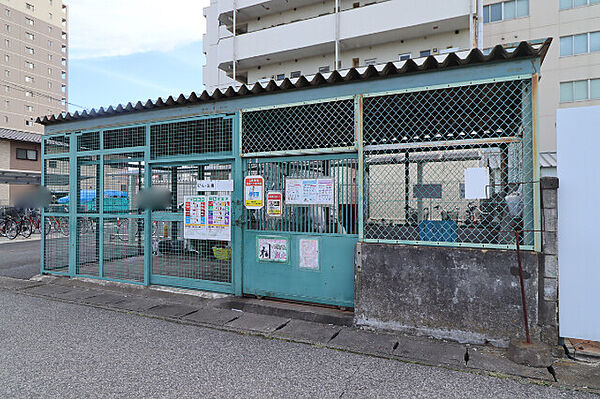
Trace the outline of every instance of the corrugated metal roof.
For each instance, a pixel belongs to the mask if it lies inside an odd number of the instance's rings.
[[[544,41],[528,42],[524,41],[514,48],[507,49],[501,45],[496,45],[486,56],[481,50],[476,49],[396,62],[362,68],[355,68],[323,74],[319,73],[312,76],[303,76],[292,79],[287,78],[279,82],[272,80],[268,82],[241,86],[237,90],[230,86],[224,91],[217,89],[211,94],[204,90],[199,96],[194,91],[188,96],[181,94],[176,98],[170,96],[165,100],[159,97],[155,102],[150,99],[143,103],[139,100],[136,104],[130,103],[113,107],[94,109],[87,111],[46,116],[38,118],[36,122],[45,125],[57,124],[77,120],[98,118],[127,113],[141,112],[159,108],[183,106],[193,104],[217,101],[230,98],[280,92],[311,87],[316,87],[389,77],[405,74],[433,71],[464,66],[526,58],[540,57],[542,62],[553,39],[549,38]]]
[[[10,129],[0,128],[0,139],[13,140],[18,141],[38,143],[41,143],[41,139],[42,135],[41,134],[29,132]]]
[[[545,168],[557,167],[557,153],[555,152],[540,152],[539,157],[539,159],[540,167]]]

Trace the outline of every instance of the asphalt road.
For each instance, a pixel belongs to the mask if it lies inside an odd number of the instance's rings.
[[[4,237],[0,243],[0,276],[12,277],[15,278],[28,279],[40,273],[40,246],[41,240],[37,239],[35,240],[31,239],[19,241],[12,241],[6,242]],[[39,235],[31,237],[39,237]]]
[[[0,397],[21,398],[90,398],[101,397],[172,398],[193,397],[296,398],[384,397],[401,398],[583,398],[596,396],[522,382],[393,361],[294,343],[183,325],[145,317],[36,298],[0,290]]]

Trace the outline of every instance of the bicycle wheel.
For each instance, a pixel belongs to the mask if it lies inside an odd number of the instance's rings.
[[[19,232],[19,228],[17,224],[14,220],[10,219],[5,221],[4,227],[4,231],[6,235],[6,237],[10,239],[11,240],[13,240],[18,236]]]
[[[27,220],[22,218],[19,224],[19,233],[22,237],[27,238],[31,237],[32,231],[32,227],[31,223]]]
[[[129,240],[130,222],[128,219],[122,219],[121,221],[120,219],[117,229],[117,238],[121,241],[127,241]],[[136,226],[131,226],[134,227]]]
[[[60,220],[62,221],[58,222],[58,228],[59,232],[65,236],[68,236],[69,234],[69,222],[67,218],[64,219],[66,220]]]

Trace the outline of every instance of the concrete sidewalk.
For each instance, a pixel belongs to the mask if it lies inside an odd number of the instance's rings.
[[[553,365],[558,383],[548,370],[528,367],[516,364],[507,359],[505,350],[487,346],[474,346],[426,338],[362,330],[352,327],[352,313],[327,308],[265,300],[249,299],[216,294],[158,287],[146,287],[101,281],[44,276],[35,280],[23,280],[0,277],[0,290],[9,290],[22,294],[106,309],[187,324],[250,335],[296,342],[367,355],[469,372],[503,377],[524,378],[531,382],[579,389],[600,393],[600,368],[568,359],[557,349],[554,354],[559,356]],[[468,362],[465,356],[468,346]]]

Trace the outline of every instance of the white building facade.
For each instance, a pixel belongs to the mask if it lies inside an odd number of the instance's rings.
[[[540,86],[540,150],[547,165],[550,174],[555,163],[556,139],[556,108],[600,105],[600,0],[431,0],[418,2],[406,0],[380,0],[367,2],[354,0],[211,0],[211,5],[204,10],[208,28],[203,43],[207,61],[203,69],[203,78],[206,89],[210,92],[230,86],[299,76],[420,57],[476,47],[486,49],[498,44],[509,46],[513,43],[550,37],[554,39],[543,68]]]

